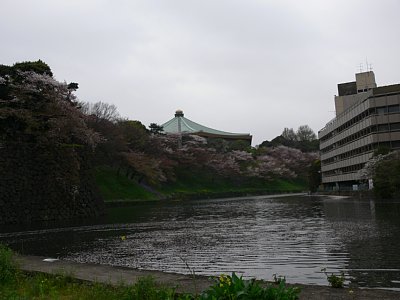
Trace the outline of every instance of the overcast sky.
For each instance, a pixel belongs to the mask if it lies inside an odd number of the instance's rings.
[[[400,83],[400,0],[195,0],[0,0],[0,64],[12,64],[16,62],[41,59],[49,64],[58,80],[79,83],[78,97],[84,101],[95,102],[100,101],[116,104],[121,115],[141,122],[147,126],[153,122],[161,124],[172,118],[176,109],[182,109],[189,119],[207,126],[226,131],[252,133],[254,146],[281,133],[284,127],[295,128],[306,123],[316,132],[334,117],[334,96],[337,92],[337,83],[353,81],[361,62],[366,67],[366,60],[372,65],[378,85]]]

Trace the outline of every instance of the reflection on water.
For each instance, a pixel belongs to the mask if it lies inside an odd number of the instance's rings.
[[[84,224],[65,224],[61,227],[47,228],[43,226],[33,230],[10,228],[3,228],[0,239],[18,251],[28,254],[59,257],[80,262],[90,262],[172,272],[189,273],[186,263],[198,274],[212,275],[234,271],[249,277],[271,280],[273,274],[284,275],[290,283],[328,284],[321,268],[325,267],[331,272],[344,271],[348,282],[358,286],[400,288],[400,201],[380,202],[332,197],[294,197],[254,197],[230,199],[142,203],[128,207],[110,208],[108,216],[100,220],[88,221]]]

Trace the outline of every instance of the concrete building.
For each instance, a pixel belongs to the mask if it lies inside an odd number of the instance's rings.
[[[360,171],[368,160],[372,157],[375,150],[381,147],[393,149],[400,149],[400,84],[377,87],[374,72],[370,71],[356,74],[356,81],[338,84],[338,94],[335,98],[336,117],[317,133],[320,141],[322,182],[325,189],[351,189],[360,184]]]
[[[251,145],[252,137],[249,133],[234,133],[222,131],[210,128],[195,122],[185,117],[182,110],[176,110],[174,118],[161,125],[164,133],[179,134],[191,134],[200,136],[209,139],[223,139],[230,142],[237,141],[243,141]]]

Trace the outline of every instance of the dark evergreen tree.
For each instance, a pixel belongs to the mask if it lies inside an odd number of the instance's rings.
[[[159,125],[155,123],[151,123],[149,126],[150,132],[154,134],[161,134],[163,131],[163,126]]]

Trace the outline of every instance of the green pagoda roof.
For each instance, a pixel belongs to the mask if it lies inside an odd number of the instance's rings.
[[[184,117],[183,111],[177,110],[174,118],[168,121],[162,125],[164,133],[169,133],[173,134],[180,133],[193,134],[205,137],[210,137],[230,139],[240,139],[251,140],[252,136],[248,133],[234,133],[222,131],[210,128],[190,120]]]

